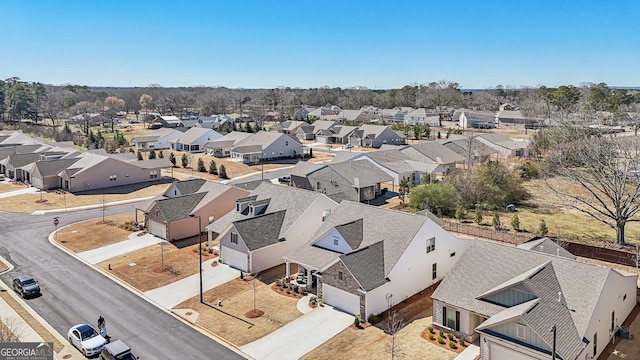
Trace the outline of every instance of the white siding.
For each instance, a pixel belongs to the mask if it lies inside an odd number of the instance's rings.
[[[153,220],[149,220],[149,231],[151,234],[166,240],[167,236],[166,235],[166,224]]]
[[[290,137],[283,134],[265,148],[264,148],[262,157],[265,159],[287,157],[291,157],[296,156],[301,154],[301,145],[296,141]]]
[[[335,308],[343,311],[353,315],[360,313],[360,302],[359,297],[337,288],[323,283],[323,302],[329,304]]]
[[[223,262],[231,267],[238,269],[244,272],[248,272],[250,271],[247,266],[248,264],[248,255],[230,248],[225,248],[223,251]]]
[[[351,247],[348,244],[343,238],[339,232],[333,228],[321,238],[313,244],[319,247],[329,250],[335,251],[343,254],[352,251]],[[338,245],[334,245],[334,241],[336,238],[338,241]]]

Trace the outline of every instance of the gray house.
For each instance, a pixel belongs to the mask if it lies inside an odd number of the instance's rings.
[[[394,131],[389,126],[375,125],[364,125],[352,132],[349,138],[349,143],[354,146],[362,146],[378,148],[384,144],[397,145],[406,144],[406,136],[400,134]]]

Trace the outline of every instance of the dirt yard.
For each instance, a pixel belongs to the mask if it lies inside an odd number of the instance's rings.
[[[421,337],[421,333],[432,324],[432,302],[430,296],[434,290],[426,288],[421,294],[417,294],[408,299],[397,304],[393,309],[406,325],[397,335],[396,340],[395,356],[399,359],[412,359],[425,358],[437,360],[451,360],[457,356],[457,352],[440,347]],[[355,329],[352,325],[302,358],[308,360],[314,359],[327,360],[339,358],[351,359],[362,358],[365,350],[367,359],[391,359],[391,336],[385,333],[387,314],[384,315],[375,326],[369,326],[362,329]]]
[[[236,345],[241,346],[256,340],[278,329],[302,315],[296,308],[297,299],[281,295],[271,289],[272,282],[264,282],[268,279],[245,281],[238,278],[204,293],[205,304],[200,304],[198,295],[178,305],[174,309],[191,309],[199,314],[196,323],[200,326]],[[255,281],[255,297],[256,309],[264,312],[263,316],[256,318],[249,318],[245,315],[254,309],[254,281]],[[218,301],[222,301],[222,306],[218,306]]]
[[[124,228],[125,222],[130,222],[134,220],[134,212],[105,217],[104,223],[101,218],[93,219],[82,222],[76,223],[66,227],[60,228],[55,236],[57,242],[68,249],[74,252],[79,252],[94,249],[125,240],[132,232]]]
[[[115,276],[142,292],[163,286],[185,278],[198,272],[199,253],[197,244],[181,248],[167,242],[151,246],[113,258],[97,264],[101,268]],[[203,262],[214,256],[203,250]]]
[[[24,189],[28,187],[28,185],[13,183],[15,182],[7,182],[3,181],[1,182],[0,183],[0,193],[10,192],[11,191]]]
[[[158,184],[147,186],[138,190],[127,193],[110,193],[107,188],[104,195],[99,194],[93,195],[79,195],[52,191],[48,192],[44,191],[33,194],[27,194],[4,198],[0,198],[0,208],[20,213],[31,213],[36,210],[41,209],[59,209],[70,208],[89,205],[98,205],[111,202],[154,196],[162,194],[171,184]],[[21,188],[25,188],[24,184]]]

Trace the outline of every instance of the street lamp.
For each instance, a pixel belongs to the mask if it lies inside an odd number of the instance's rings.
[[[203,298],[203,284],[202,261],[202,249],[201,232],[202,234],[201,227],[201,216],[199,215],[191,214],[188,216],[193,217],[198,219],[198,232],[199,260],[199,281],[200,299],[200,303],[204,303]]]

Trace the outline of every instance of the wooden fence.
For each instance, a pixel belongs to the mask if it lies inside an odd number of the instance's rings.
[[[496,230],[488,228],[483,228],[476,226],[446,221],[442,221],[445,223],[444,229],[451,232],[492,240],[517,246],[531,239],[533,235],[529,234],[512,232],[505,230]]]

